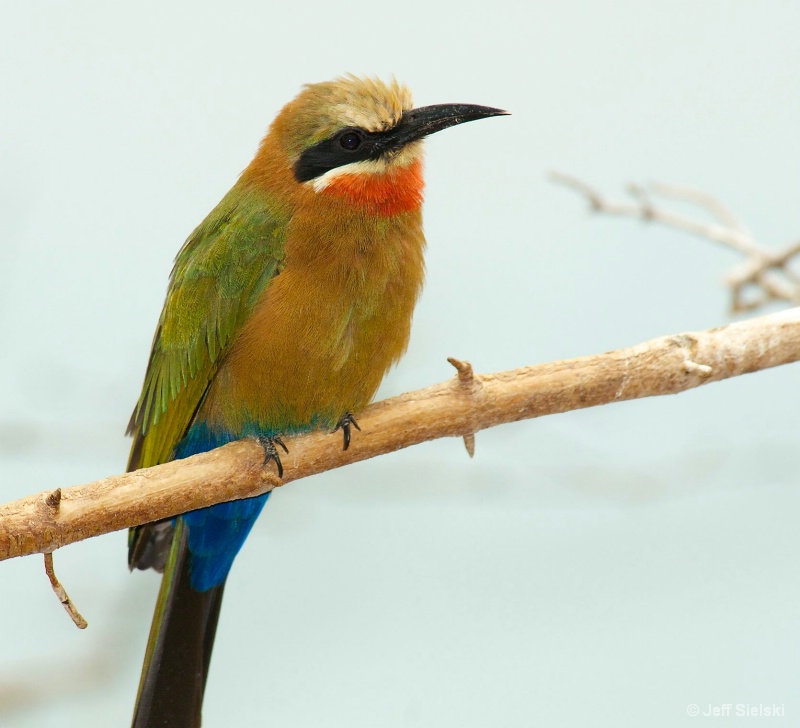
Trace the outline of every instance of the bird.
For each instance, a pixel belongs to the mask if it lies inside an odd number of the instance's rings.
[[[424,138],[447,127],[508,113],[500,109],[470,104],[443,104],[414,108],[410,91],[398,81],[351,75],[305,86],[274,118],[254,157],[227,194],[190,235],[177,254],[153,342],[141,393],[127,428],[133,439],[128,465],[129,471],[191,456],[242,438],[258,438],[265,450],[265,468],[271,460],[282,476],[279,448],[286,449],[282,437],[319,429],[342,430],[345,450],[357,425],[355,415],[371,401],[382,379],[407,348],[413,310],[423,285],[425,240],[422,224]],[[234,560],[270,494],[224,503],[131,529],[128,541],[129,568],[163,571],[134,710],[132,728],[194,728],[201,723],[202,702],[225,584]]]

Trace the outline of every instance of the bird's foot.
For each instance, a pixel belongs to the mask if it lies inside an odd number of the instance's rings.
[[[265,455],[263,465],[264,467],[272,460],[276,463],[277,471],[280,478],[283,476],[283,468],[277,447],[276,445],[280,446],[288,455],[288,448],[279,436],[266,436],[262,435],[255,438],[262,447]]]
[[[359,426],[352,413],[347,412],[338,421],[332,433],[336,433],[341,428],[343,433],[343,450],[347,450],[349,446],[351,438],[351,425],[360,431],[361,429]]]

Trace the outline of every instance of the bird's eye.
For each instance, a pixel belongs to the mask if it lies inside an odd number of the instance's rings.
[[[340,137],[340,145],[345,149],[349,151],[354,151],[361,145],[362,139],[360,135],[355,132],[347,132]]]

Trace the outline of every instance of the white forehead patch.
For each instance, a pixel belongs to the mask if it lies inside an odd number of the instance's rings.
[[[338,122],[346,126],[356,127],[372,132],[386,131],[396,125],[404,112],[413,108],[412,96],[408,88],[400,84],[394,79],[388,84],[373,78],[359,78],[350,76],[334,84],[334,96],[341,96],[332,103],[333,114]]]

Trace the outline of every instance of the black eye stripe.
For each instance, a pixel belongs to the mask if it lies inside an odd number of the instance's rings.
[[[320,142],[304,151],[294,166],[294,177],[299,182],[305,182],[314,179],[331,170],[344,165],[360,161],[379,159],[386,147],[382,133],[372,133],[356,128],[345,128],[331,137]]]

